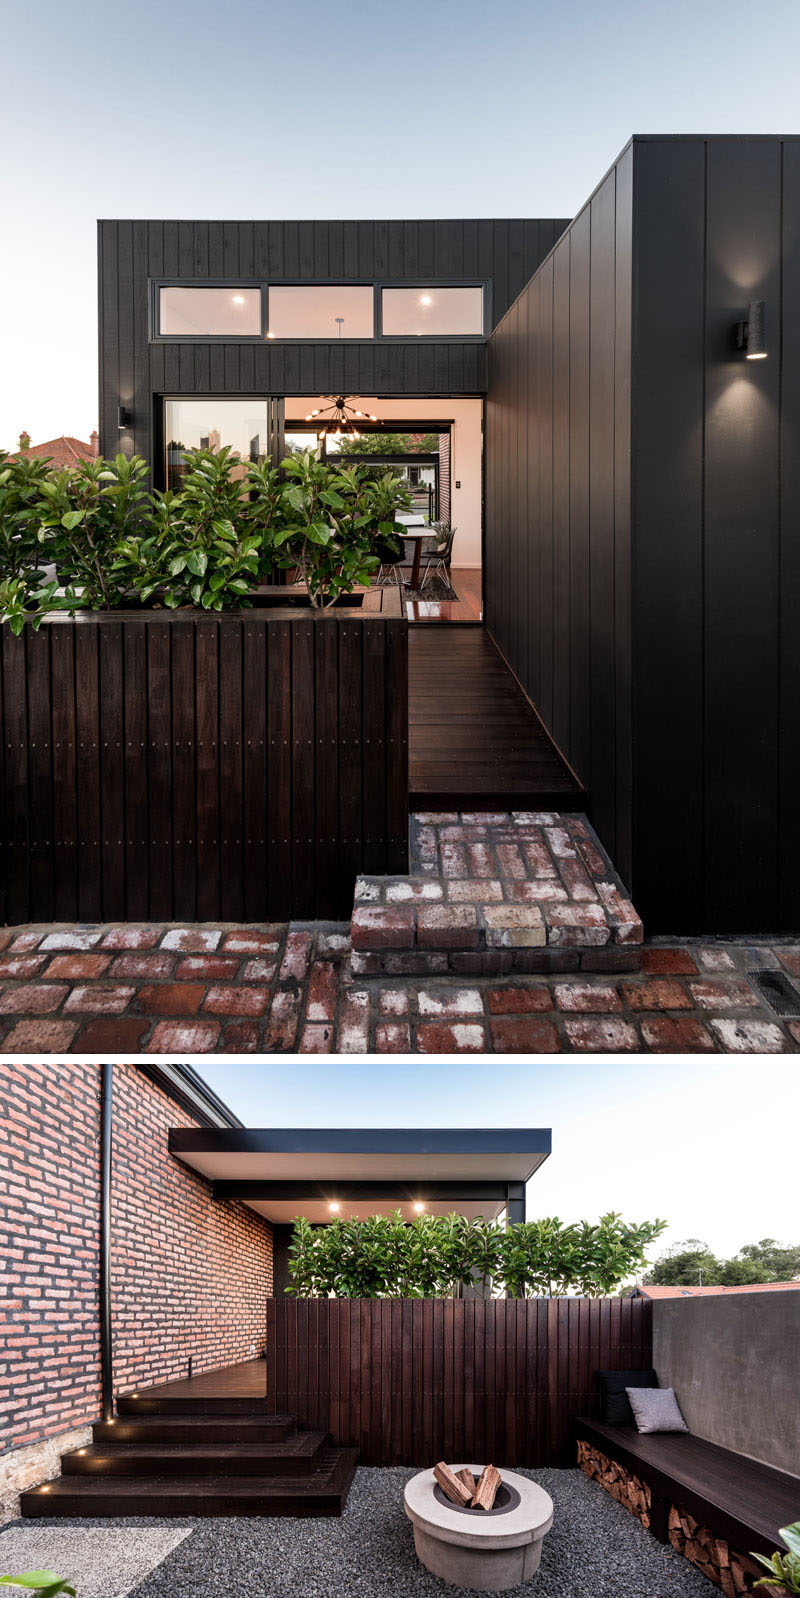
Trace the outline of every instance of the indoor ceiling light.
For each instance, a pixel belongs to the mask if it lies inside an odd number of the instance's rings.
[[[345,435],[357,439],[361,436],[355,425],[355,418],[366,418],[367,413],[355,409],[346,396],[325,396],[330,400],[329,404],[314,410],[305,417],[307,421],[319,416],[322,420],[319,437],[323,439],[330,435],[338,439]],[[378,417],[370,414],[369,419],[377,423]]]

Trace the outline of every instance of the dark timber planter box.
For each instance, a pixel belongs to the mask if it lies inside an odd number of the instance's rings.
[[[2,783],[0,787],[0,910],[3,922],[49,921],[350,919],[357,872],[405,872],[408,868],[407,625],[396,596],[378,590],[359,597],[362,604],[321,614],[285,603],[212,617],[204,613],[121,612],[54,619],[18,638],[2,628]]]

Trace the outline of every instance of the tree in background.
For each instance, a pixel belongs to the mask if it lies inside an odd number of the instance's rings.
[[[678,1245],[656,1261],[643,1279],[643,1285],[682,1286],[720,1286],[759,1285],[771,1282],[792,1281],[800,1278],[800,1245],[782,1247],[772,1238],[742,1247],[731,1259],[717,1258],[705,1243],[697,1239],[690,1239]]]
[[[363,433],[358,439],[347,436],[342,437],[339,447],[339,455],[350,455],[437,454],[439,447],[439,434],[391,433],[381,431],[376,433]]]

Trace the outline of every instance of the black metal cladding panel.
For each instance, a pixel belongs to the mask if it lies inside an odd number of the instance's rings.
[[[631,151],[627,150],[533,277],[489,339],[486,456],[486,607],[488,628],[589,794],[595,824],[625,878],[629,872],[630,787],[624,753],[630,745],[627,461],[630,433],[630,365]]]
[[[486,589],[488,626],[589,792],[592,817],[651,933],[764,933],[800,930],[800,830],[795,823],[800,768],[800,458],[795,443],[800,423],[800,138],[635,138],[491,337],[488,348]],[[767,302],[767,360],[749,363],[732,348],[731,329],[754,297]]]
[[[337,389],[368,394],[449,395],[482,393],[486,386],[486,347],[480,342],[309,344],[149,344],[148,339],[148,279],[163,277],[249,279],[317,282],[347,280],[410,282],[427,279],[491,281],[492,321],[500,319],[568,224],[565,219],[328,222],[100,221],[99,226],[100,437],[103,454],[135,450],[151,459],[153,449],[154,396],[167,392],[220,394],[330,392]],[[120,438],[116,418],[120,402],[133,412],[133,429]]]
[[[634,892],[637,906],[655,931],[766,933],[800,930],[800,834],[796,822],[800,756],[800,477],[796,444],[800,415],[800,139],[719,137],[635,141],[635,271],[638,312],[634,344],[632,486],[634,506],[633,677],[635,784]],[[767,302],[767,359],[748,363],[735,349],[731,330],[754,298]],[[679,853],[663,848],[679,820]]]

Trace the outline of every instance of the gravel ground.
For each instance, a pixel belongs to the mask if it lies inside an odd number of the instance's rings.
[[[63,1521],[47,1520],[16,1521],[0,1534],[0,1573],[15,1574],[48,1568],[72,1582],[80,1598],[125,1598],[152,1572],[156,1571],[179,1542],[191,1536],[192,1529],[172,1522],[112,1522]]]
[[[158,1522],[114,1521],[113,1526],[191,1525],[192,1534],[134,1589],[136,1598],[312,1598],[339,1598],[346,1594],[377,1598],[458,1598],[463,1592],[429,1575],[415,1558],[412,1527],[403,1510],[403,1485],[415,1472],[398,1468],[358,1468],[345,1513],[340,1519],[264,1519],[242,1518]],[[555,1502],[554,1526],[545,1539],[539,1575],[513,1592],[535,1598],[711,1598],[718,1590],[673,1550],[658,1543],[640,1524],[600,1488],[576,1470],[544,1470],[521,1472],[544,1486]]]

